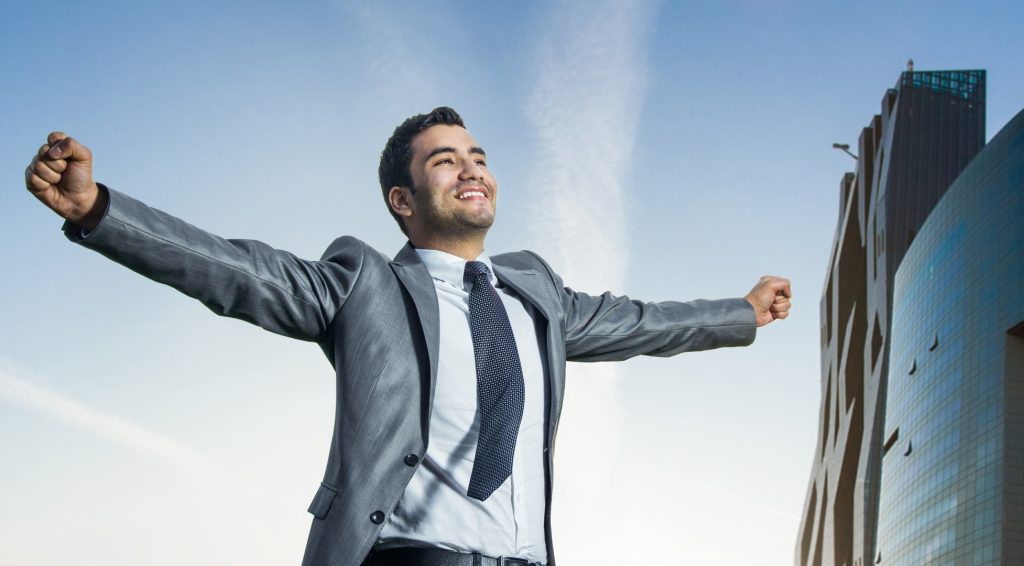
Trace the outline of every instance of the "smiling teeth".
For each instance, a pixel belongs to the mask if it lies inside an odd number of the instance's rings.
[[[468,198],[472,196],[479,196],[483,197],[485,196],[483,192],[477,191],[468,191],[458,196],[459,199],[464,199]]]

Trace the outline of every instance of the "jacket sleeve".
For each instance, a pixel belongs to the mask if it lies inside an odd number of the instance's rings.
[[[552,279],[558,292],[564,319],[566,355],[568,361],[620,361],[639,355],[647,355],[665,357],[688,351],[698,351],[733,346],[746,346],[754,341],[756,334],[756,321],[753,307],[744,297],[716,300],[696,300],[685,302],[644,302],[605,292],[599,297],[572,290],[538,257]]]
[[[365,255],[365,244],[352,237],[341,237],[332,244],[321,261],[304,260],[255,240],[225,239],[207,232],[119,192],[103,187],[109,194],[108,210],[96,228],[83,236],[81,227],[65,222],[64,231],[69,239],[97,252],[152,280],[168,285],[200,301],[217,314],[247,321],[278,334],[310,341],[319,340],[349,295],[359,275]]]

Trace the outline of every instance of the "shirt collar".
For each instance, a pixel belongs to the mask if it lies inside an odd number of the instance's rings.
[[[415,251],[427,269],[433,279],[439,280],[459,289],[465,289],[464,278],[465,268],[467,261],[463,258],[438,250],[415,248]],[[493,268],[490,257],[482,254],[474,260],[485,264],[490,272],[491,285],[497,287],[498,281],[494,274]]]

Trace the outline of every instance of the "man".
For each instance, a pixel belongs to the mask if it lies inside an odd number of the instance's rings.
[[[349,235],[333,241],[320,261],[306,261],[253,240],[225,240],[92,181],[90,150],[60,132],[51,134],[25,172],[28,190],[64,218],[68,237],[146,276],[197,298],[218,314],[240,318],[281,334],[318,343],[337,371],[337,413],[325,477],[309,509],[314,517],[303,563],[307,565],[412,565],[554,564],[550,527],[553,447],[563,395],[566,361],[622,360],[639,354],[667,356],[684,351],[751,344],[757,327],[789,315],[789,280],[765,276],[745,298],[710,301],[643,303],[611,295],[592,296],[567,288],[549,266],[531,251],[484,256],[484,238],[495,218],[498,184],[487,168],[486,155],[453,109],[443,107],[408,119],[396,129],[382,153],[379,171],[383,196],[409,242],[392,261]]]

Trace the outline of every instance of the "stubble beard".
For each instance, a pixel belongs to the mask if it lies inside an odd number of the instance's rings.
[[[432,233],[445,239],[454,240],[460,240],[469,237],[478,237],[484,235],[494,223],[495,213],[483,215],[470,214],[460,208],[450,208],[446,209],[437,207],[427,199],[422,199],[419,205],[420,212],[426,212],[423,216],[424,226]],[[418,189],[414,191],[414,195],[425,194]]]

